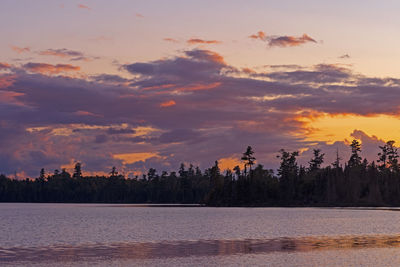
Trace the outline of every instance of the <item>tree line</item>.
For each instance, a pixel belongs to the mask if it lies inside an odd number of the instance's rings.
[[[359,140],[353,140],[349,148],[351,152],[350,157],[343,165],[337,151],[336,160],[331,164],[323,167],[325,154],[319,149],[313,149],[313,156],[306,167],[297,163],[298,151],[291,152],[281,149],[277,157],[281,163],[276,173],[270,169],[266,169],[260,164],[256,165],[256,158],[252,147],[248,146],[241,159],[244,164],[242,170],[238,165],[232,170],[221,171],[217,160],[212,167],[202,171],[197,167],[181,165],[177,172],[165,172],[159,173],[151,167],[147,174],[140,177],[127,178],[117,172],[114,166],[108,176],[83,176],[80,162],[76,164],[72,175],[64,169],[60,171],[56,170],[50,175],[46,175],[44,169],[40,170],[39,178],[20,180],[8,178],[4,175],[0,175],[0,202],[62,202],[83,203],[194,203],[215,206],[383,206],[400,206],[400,165],[398,161],[399,155],[394,141],[389,141],[380,148],[377,161],[369,162],[360,156],[361,146]]]

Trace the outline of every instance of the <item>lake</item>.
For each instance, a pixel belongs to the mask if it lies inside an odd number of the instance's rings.
[[[97,204],[50,204],[0,203],[0,266],[218,266],[222,265],[243,266],[400,266],[400,210],[383,208],[367,209],[303,208],[227,208],[193,207]]]

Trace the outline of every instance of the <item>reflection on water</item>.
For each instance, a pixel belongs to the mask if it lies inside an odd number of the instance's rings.
[[[240,254],[256,254],[276,252],[303,252],[340,249],[344,250],[374,248],[389,248],[400,247],[400,235],[367,235],[363,236],[310,237],[288,238],[258,239],[226,240],[198,240],[154,242],[132,243],[123,243],[67,246],[27,247],[0,248],[0,263],[21,262],[34,262],[47,261],[65,262],[103,259],[109,260],[118,259],[140,259],[173,258],[199,256],[222,256]]]

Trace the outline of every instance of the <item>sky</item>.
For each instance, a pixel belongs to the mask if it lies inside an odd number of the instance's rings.
[[[223,170],[241,164],[240,157],[248,145],[254,148],[257,162],[268,168],[277,168],[279,161],[276,156],[281,148],[291,151],[300,150],[299,162],[306,165],[315,147],[325,152],[326,166],[335,160],[337,150],[345,162],[349,154],[348,144],[353,138],[362,141],[362,156],[371,161],[376,159],[380,145],[389,140],[400,142],[400,70],[399,1],[260,1],[218,0],[189,1],[181,0],[111,1],[1,0],[0,5],[0,84],[0,173],[19,177],[37,177],[42,167],[49,173],[62,168],[71,171],[76,162],[82,162],[84,173],[92,175],[108,174],[113,165],[129,178],[146,172],[151,167],[165,171],[177,170],[181,162],[205,169],[218,160]]]

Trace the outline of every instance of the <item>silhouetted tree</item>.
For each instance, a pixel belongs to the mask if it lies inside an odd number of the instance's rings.
[[[399,157],[397,149],[394,145],[395,141],[391,140],[389,142],[388,140],[384,146],[379,146],[382,152],[378,153],[379,158],[380,159],[376,160],[382,164],[378,167],[383,170],[388,167],[389,169],[393,171],[397,171],[399,168],[398,159]]]
[[[333,166],[321,167],[324,155],[320,150],[316,149],[307,169],[297,163],[298,152],[288,152],[282,149],[279,154],[280,164],[277,175],[271,170],[265,169],[260,163],[252,170],[250,179],[244,177],[248,176],[247,171],[242,173],[239,166],[234,167],[234,174],[229,170],[222,174],[217,160],[211,168],[207,168],[203,173],[198,167],[191,165],[186,170],[183,163],[179,168],[179,175],[174,171],[169,172],[163,171],[160,177],[155,169],[149,168],[147,175],[142,173],[143,179],[138,179],[137,175],[132,179],[118,174],[114,167],[111,171],[111,177],[105,176],[87,176],[83,178],[80,164],[75,167],[74,174],[75,179],[70,179],[71,175],[64,168],[61,173],[56,169],[53,175],[47,175],[46,179],[42,179],[45,174],[43,168],[38,179],[26,179],[22,180],[12,179],[0,174],[0,202],[63,202],[142,203],[202,203],[215,206],[275,206],[279,205],[288,206],[369,206],[400,206],[400,175],[397,149],[394,145],[394,141],[388,141],[381,149],[379,156],[379,168],[373,161],[369,164],[366,159],[362,160],[359,155],[361,148],[359,143],[353,141],[351,146],[352,154],[348,164],[340,167],[338,151]],[[253,166],[246,161],[247,168]],[[252,153],[247,153],[254,158]]]
[[[284,202],[287,202],[294,197],[295,193],[295,183],[297,179],[298,173],[298,166],[295,158],[299,155],[299,151],[295,151],[291,153],[281,149],[280,152],[281,154],[277,156],[281,161],[280,166],[278,170],[278,174],[280,177],[280,181],[281,195]]]
[[[320,169],[321,164],[324,162],[324,154],[323,152],[322,154],[320,149],[313,149],[313,157],[309,162],[309,171],[315,171],[319,169]]]
[[[339,169],[341,167],[340,164],[340,160],[341,160],[343,159],[339,157],[339,151],[337,147],[336,152],[336,156],[335,160],[332,164],[332,165],[335,169]]]
[[[45,177],[45,171],[43,167],[40,171],[39,179],[44,179]]]
[[[110,173],[111,177],[114,177],[118,175],[118,171],[117,173],[116,168],[117,167],[113,166],[111,172]]]
[[[245,163],[244,165],[245,169],[244,171],[244,175],[247,176],[247,166],[249,166],[249,172],[251,175],[251,166],[255,164],[255,162],[256,158],[253,156],[254,152],[251,146],[248,146],[241,159]]]
[[[361,145],[358,140],[354,139],[350,145],[351,149],[351,154],[350,158],[348,162],[348,166],[350,167],[359,166],[361,163],[362,158],[358,155],[361,151]]]
[[[82,177],[81,164],[82,163],[77,162],[75,165],[74,170],[73,177],[76,178],[80,178]]]
[[[151,167],[148,171],[147,178],[150,180],[155,179],[157,177],[157,173],[156,169],[152,168]]]

